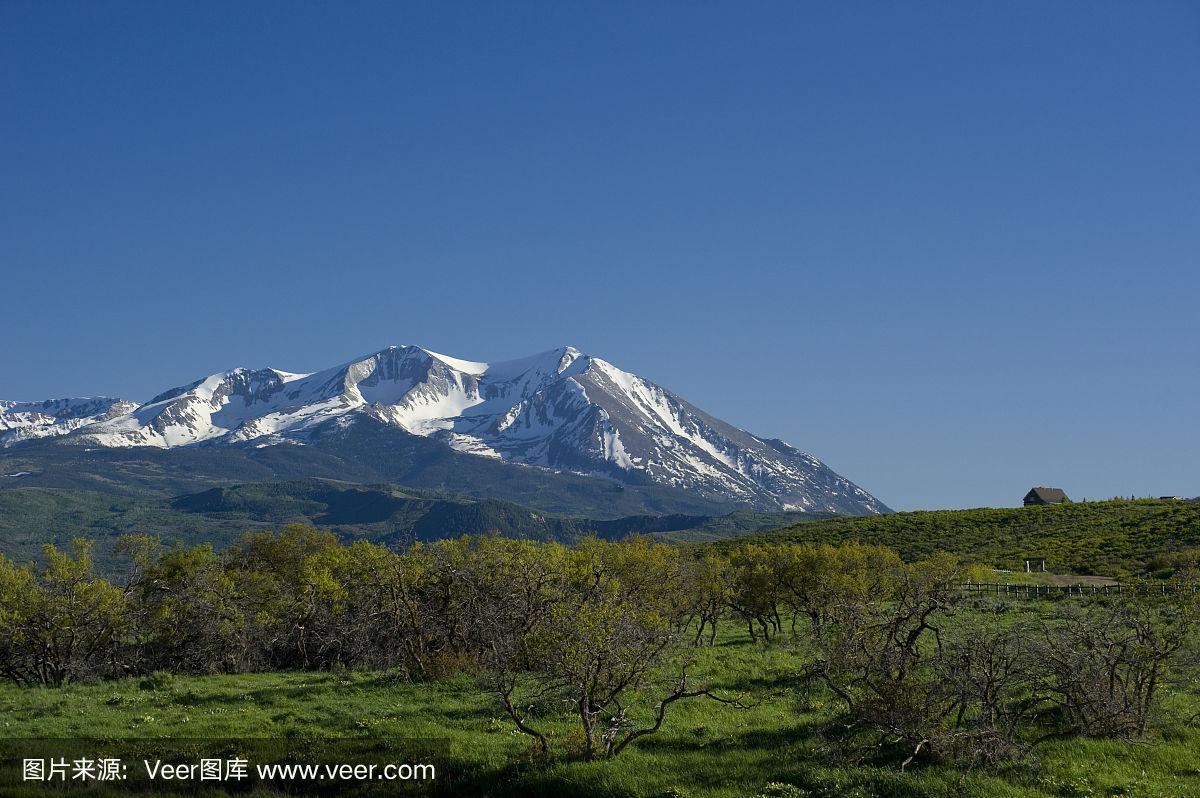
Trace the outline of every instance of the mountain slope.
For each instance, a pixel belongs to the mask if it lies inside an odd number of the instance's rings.
[[[79,445],[63,438],[45,439],[0,450],[0,490],[27,487],[96,491],[125,497],[161,499],[239,483],[301,480],[314,477],[364,483],[389,483],[480,498],[500,498],[548,512],[596,518],[613,518],[626,515],[683,513],[713,515],[738,509],[730,502],[708,500],[683,490],[654,484],[633,485],[610,480],[511,464],[494,459],[461,453],[432,438],[411,435],[400,428],[367,419],[325,435],[310,445],[146,447],[109,448]]]
[[[476,458],[615,481],[632,486],[651,485],[682,491],[707,502],[774,510],[864,514],[888,511],[879,501],[811,456],[777,440],[762,439],[710,416],[664,388],[568,346],[522,359],[492,364],[458,359],[420,348],[395,346],[314,374],[294,374],[273,369],[232,369],[162,393],[140,407],[114,406],[101,415],[76,424],[42,425],[38,430],[87,447],[177,449],[216,446],[259,449],[298,446],[345,451],[349,439],[365,442],[362,432],[400,431],[402,436],[391,435],[392,451],[370,446],[374,457],[405,460],[416,450],[430,451],[420,440]]]
[[[136,403],[105,397],[49,400],[38,402],[22,402],[0,401],[0,447],[13,445],[20,442],[34,439],[64,435],[85,426],[121,416],[136,409]]]

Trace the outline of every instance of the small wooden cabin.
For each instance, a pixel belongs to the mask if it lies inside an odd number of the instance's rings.
[[[1024,497],[1024,506],[1038,506],[1054,504],[1069,503],[1070,500],[1061,488],[1034,487]]]

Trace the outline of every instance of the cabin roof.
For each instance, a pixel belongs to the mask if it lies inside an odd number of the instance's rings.
[[[1029,494],[1047,503],[1060,503],[1067,499],[1065,492],[1059,488],[1035,487],[1030,490]]]

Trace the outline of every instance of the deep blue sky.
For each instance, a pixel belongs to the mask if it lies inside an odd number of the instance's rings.
[[[0,399],[102,394],[139,398],[238,364],[311,371],[393,343],[413,343],[465,358],[502,360],[569,343],[663,384],[728,422],[805,447],[897,509],[1013,504],[1034,484],[1062,485],[1074,498],[1200,492],[1200,6],[1193,2],[825,3],[55,3],[1,1],[0,29]]]

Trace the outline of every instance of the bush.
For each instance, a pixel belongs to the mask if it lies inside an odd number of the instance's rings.
[[[141,679],[138,684],[139,689],[149,691],[160,691],[169,689],[175,685],[175,676],[169,672],[157,671]]]

